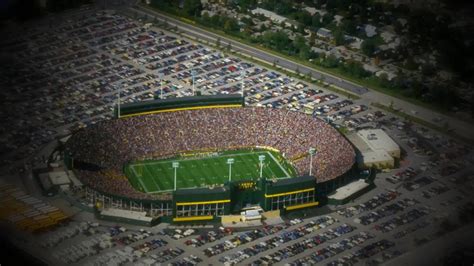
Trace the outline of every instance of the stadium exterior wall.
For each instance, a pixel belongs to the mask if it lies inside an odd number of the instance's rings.
[[[231,95],[211,95],[187,97],[163,99],[161,99],[124,104],[120,106],[120,117],[125,117],[148,114],[181,110],[205,108],[228,107],[243,107],[245,104],[244,98],[239,94],[233,94]],[[118,107],[116,104],[114,112],[116,118],[119,117],[118,111]]]
[[[355,163],[352,168],[344,174],[333,180],[317,183],[314,177],[308,176],[278,180],[270,180],[250,181],[250,187],[242,189],[242,184],[246,181],[235,182],[211,189],[204,188],[179,190],[161,199],[134,199],[95,190],[85,185],[86,198],[95,208],[108,207],[148,212],[151,216],[159,218],[156,222],[193,223],[219,222],[220,216],[235,213],[247,205],[260,205],[265,211],[280,210],[285,212],[297,209],[320,206],[327,203],[338,204],[333,202],[327,202],[327,195],[342,186],[360,177],[359,170]],[[184,206],[190,206],[195,205],[197,209],[212,206],[212,211],[204,212],[185,210]],[[307,197],[303,200],[296,200],[292,202],[285,202],[279,205],[274,202],[279,197],[280,202],[285,198]],[[132,221],[124,220],[120,222],[134,223]],[[108,217],[98,217],[108,219]],[[193,210],[193,208],[185,207]]]

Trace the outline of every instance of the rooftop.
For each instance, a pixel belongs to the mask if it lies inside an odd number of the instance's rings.
[[[398,150],[399,148],[398,144],[389,136],[381,129],[368,129],[366,130],[361,130],[357,132],[357,135],[365,142],[369,145],[372,150],[384,150],[389,152],[391,151]]]
[[[363,189],[368,186],[370,185],[364,181],[366,180],[360,179],[358,180],[350,183],[344,186],[339,188],[332,194],[328,196],[328,198],[337,200],[341,200],[346,198],[351,195]]]
[[[259,8],[257,8],[251,11],[252,14],[260,14],[274,21],[279,23],[283,22],[288,19],[275,13],[271,11],[265,9]]]

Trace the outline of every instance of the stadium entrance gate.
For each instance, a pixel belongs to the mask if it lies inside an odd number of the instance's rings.
[[[232,195],[236,195],[233,198],[231,209],[233,213],[238,213],[243,208],[250,205],[260,205],[262,198],[262,191],[260,183],[252,180],[245,180],[233,183],[233,191]]]

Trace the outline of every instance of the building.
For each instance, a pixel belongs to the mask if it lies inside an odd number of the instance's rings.
[[[259,8],[257,8],[251,11],[251,13],[255,15],[262,15],[268,18],[274,22],[280,24],[288,19],[284,17],[279,15],[274,12],[265,9]]]
[[[394,168],[396,160],[400,158],[400,146],[391,139],[382,129],[371,129],[369,130],[361,130],[347,136],[348,138],[356,148],[358,150],[357,155],[357,162],[360,168],[366,168],[375,167],[379,169],[390,168]]]
[[[363,26],[363,30],[364,30],[366,36],[370,38],[376,35],[377,35],[377,30],[376,32],[377,28],[375,26],[368,24],[367,24]]]
[[[250,12],[255,15],[262,15],[268,18],[273,22],[279,24],[284,23],[285,27],[293,27],[297,28],[299,27],[299,23],[295,21],[279,15],[274,12],[265,9],[259,8],[254,9]]]
[[[305,7],[304,10],[310,14],[312,16],[316,14],[317,12],[320,16],[324,16],[327,12],[327,11],[319,9],[317,9],[313,7]]]
[[[337,189],[332,193],[328,197],[328,203],[334,205],[338,205],[345,204],[351,200],[363,194],[373,188],[374,186],[373,182],[368,182],[363,179],[359,179]]]
[[[332,34],[331,30],[324,28],[319,28],[316,33],[318,37],[322,38],[326,38],[329,39],[333,37]]]

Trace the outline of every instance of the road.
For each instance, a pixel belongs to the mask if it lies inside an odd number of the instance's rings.
[[[254,58],[271,64],[275,63],[276,66],[294,71],[298,69],[300,73],[305,74],[310,73],[313,78],[319,79],[323,77],[325,81],[345,90],[357,94],[365,101],[368,106],[372,103],[380,103],[388,106],[391,102],[396,107],[401,109],[402,112],[419,117],[419,118],[431,123],[435,120],[440,121],[443,125],[447,122],[450,128],[463,137],[469,139],[474,140],[474,135],[470,132],[474,132],[474,125],[458,118],[442,114],[434,111],[382,93],[373,90],[369,90],[361,86],[335,76],[308,67],[279,56],[239,42],[219,35],[180,21],[172,17],[148,9],[139,5],[129,8],[132,12],[136,12],[139,16],[149,16],[168,23],[173,26],[175,25],[184,33],[189,36],[213,43],[220,39],[221,45],[226,47],[229,42],[232,46],[232,49]]]
[[[294,70],[298,68],[300,73],[304,74],[311,73],[312,77],[318,79],[324,77],[325,81],[352,92],[360,95],[366,93],[368,90],[356,84],[349,82],[327,73],[322,72],[294,62],[283,57],[269,53],[253,47],[231,39],[223,37],[219,35],[202,29],[180,21],[171,17],[150,10],[139,5],[133,8],[133,10],[142,14],[146,14],[155,17],[159,20],[166,20],[171,24],[177,26],[188,35],[207,41],[215,43],[219,37],[221,41],[221,45],[225,47],[230,42],[232,46],[232,49],[246,54],[257,59],[264,61],[271,64],[275,61],[275,65],[287,69]]]

